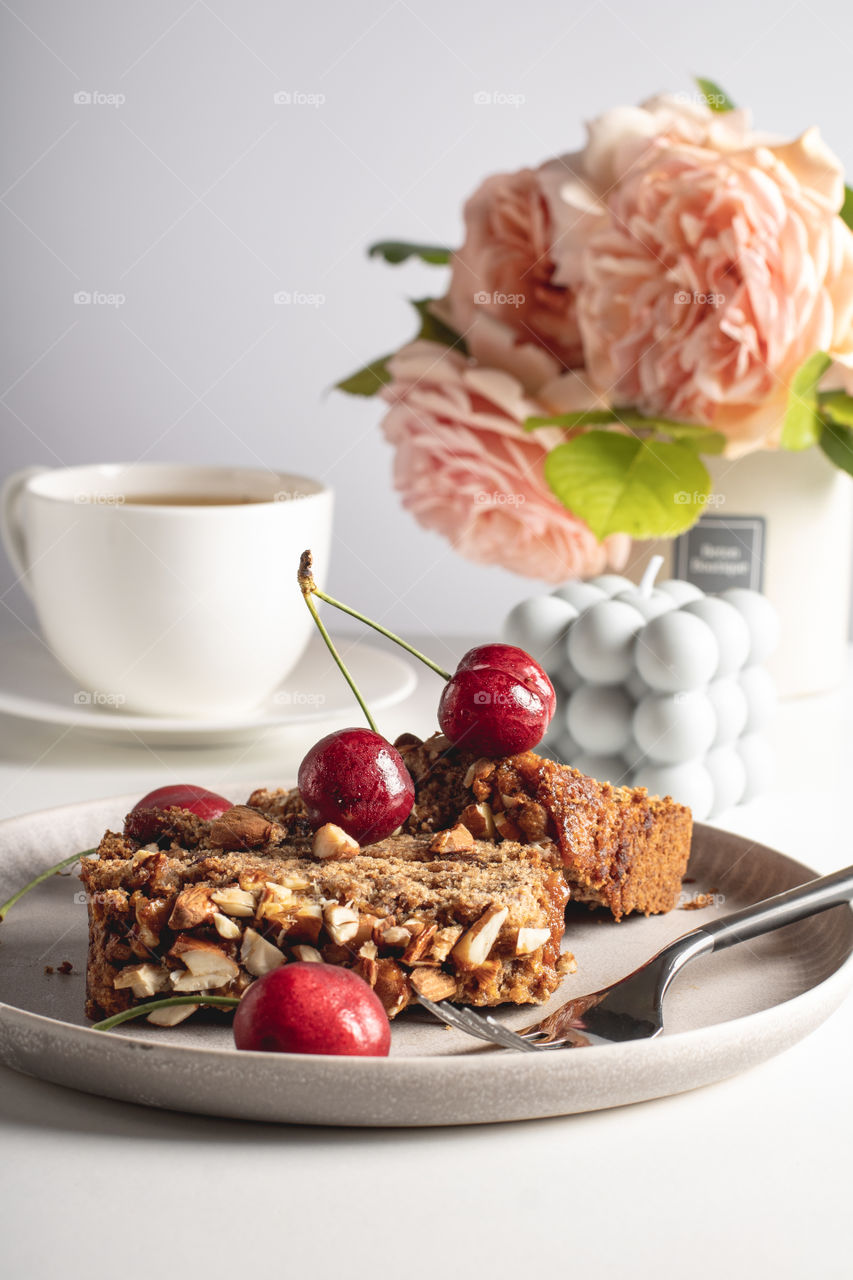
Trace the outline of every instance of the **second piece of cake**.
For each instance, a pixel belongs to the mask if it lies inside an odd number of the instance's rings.
[[[548,839],[557,842],[573,900],[607,908],[617,920],[634,910],[648,914],[670,911],[676,904],[690,853],[692,818],[689,809],[667,798],[650,797],[644,788],[614,787],[533,752],[500,759],[478,758],[451,747],[440,734],[422,742],[408,734],[396,743],[415,781],[416,802],[407,827],[414,832],[438,829],[461,820],[478,838],[494,838],[531,843]]]
[[[251,808],[238,806],[209,825],[172,813],[159,843],[141,847],[129,837],[107,832],[99,847],[100,858],[84,861],[81,873],[89,904],[90,942],[87,977],[87,1014],[93,1018],[111,1015],[136,1003],[169,994],[240,995],[253,979],[290,960],[320,960],[353,968],[374,988],[392,1018],[420,991],[431,998],[485,1004],[542,1002],[555,988],[572,959],[559,956],[568,890],[554,849],[474,841],[466,833],[391,837],[351,856],[345,845],[339,857],[315,858],[310,843],[291,842],[282,828]],[[155,1020],[162,1024],[181,1020],[193,1006],[162,1010]]]

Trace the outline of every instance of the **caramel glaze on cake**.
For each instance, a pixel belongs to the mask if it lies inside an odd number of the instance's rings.
[[[86,1012],[92,1018],[107,1016],[148,1000],[176,994],[240,995],[255,978],[290,960],[325,961],[354,969],[374,988],[391,1018],[413,1000],[413,993],[482,1005],[541,1002],[554,991],[573,959],[560,955],[568,890],[555,846],[545,842],[541,848],[474,840],[468,832],[392,836],[346,858],[316,859],[310,841],[292,837],[305,819],[291,796],[263,792],[251,799],[266,799],[266,810],[238,805],[221,819],[207,824],[180,810],[161,815],[163,834],[157,843],[142,847],[125,836],[108,832],[99,844],[99,859],[84,860],[81,876],[87,890],[90,925]]]
[[[558,844],[572,899],[607,908],[617,920],[634,910],[648,914],[670,911],[676,904],[690,851],[692,817],[689,809],[666,798],[650,797],[644,788],[617,787],[597,781],[573,769],[531,752],[499,760],[480,759],[455,749],[440,734],[423,742],[407,734],[396,743],[416,783],[416,801],[406,829],[425,833],[461,820],[476,836],[527,842],[550,838]]]

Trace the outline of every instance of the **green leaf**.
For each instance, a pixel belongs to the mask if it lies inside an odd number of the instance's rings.
[[[818,398],[822,415],[829,418],[834,422],[846,426],[853,427],[853,397],[841,390],[820,393]]]
[[[654,431],[667,436],[700,452],[715,454],[722,453],[725,446],[725,438],[722,434],[703,424],[689,423],[656,416],[646,416],[628,408],[614,410],[620,422],[632,429]]]
[[[523,425],[526,431],[552,426],[570,429],[611,423],[623,425],[633,430],[658,432],[692,448],[698,452],[717,454],[724,452],[725,436],[709,427],[662,418],[647,417],[627,407],[616,407],[612,410],[591,410],[548,416],[528,418]]]
[[[821,378],[832,363],[830,356],[820,351],[815,353],[800,366],[792,380],[780,440],[781,447],[788,450],[801,451],[817,443],[822,432],[817,386]]]
[[[464,355],[468,355],[467,346],[463,338],[428,310],[434,299],[410,300],[419,318],[419,329],[414,338],[432,341],[456,349]],[[335,385],[335,388],[350,394],[369,397],[374,395],[392,379],[387,363],[393,352],[372,362]]]
[[[662,433],[667,435],[677,442],[693,449],[698,453],[718,455],[724,451],[726,439],[722,433],[704,425],[676,422],[663,419],[647,419]]]
[[[841,218],[849,228],[853,229],[853,189],[849,186],[845,185],[844,192],[844,201],[839,212]]]
[[[391,358],[390,354],[374,361],[336,384],[336,388],[349,394],[367,397],[373,396],[386,384],[390,381],[391,375],[386,362]]]
[[[849,474],[853,475],[853,430],[848,426],[837,423],[831,422],[824,424],[819,443],[822,450],[832,463]]]
[[[382,241],[371,245],[368,250],[368,257],[379,256],[392,265],[403,263],[411,257],[416,257],[426,263],[436,265],[445,265],[449,262],[452,250],[446,247],[428,245],[398,241]]]
[[[467,355],[467,346],[464,340],[460,335],[432,313],[429,308],[434,299],[410,300],[420,319],[420,329],[416,335],[416,339],[428,340],[452,347]]]
[[[706,104],[712,111],[722,113],[735,109],[735,104],[721,88],[712,80],[697,76],[694,79],[704,98]]]
[[[675,536],[691,526],[701,514],[711,487],[710,476],[693,449],[674,443],[642,440],[617,433],[592,430],[558,446],[545,457],[545,477],[552,491],[564,505],[587,523],[599,540],[618,531],[639,539]]]
[[[534,416],[526,419],[523,425],[525,431],[531,431],[544,427],[560,427],[566,429],[572,429],[589,425],[605,424],[615,422],[616,418],[614,412],[609,410],[589,410],[549,416]]]

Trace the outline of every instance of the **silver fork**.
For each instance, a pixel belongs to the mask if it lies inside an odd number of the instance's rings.
[[[822,877],[709,923],[673,941],[633,973],[607,987],[587,995],[572,998],[547,1017],[516,1034],[488,1015],[479,1014],[467,1007],[436,1003],[418,995],[419,1002],[441,1021],[478,1038],[503,1047],[526,1052],[600,1045],[655,1037],[663,1031],[663,999],[676,974],[692,959],[757,937],[853,899],[853,866]]]

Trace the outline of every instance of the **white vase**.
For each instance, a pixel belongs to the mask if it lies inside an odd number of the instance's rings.
[[[853,561],[853,479],[832,466],[816,447],[805,452],[761,451],[737,460],[709,459],[714,492],[700,523],[676,540],[635,543],[627,576],[638,580],[652,554],[665,556],[659,577],[685,577],[707,591],[718,591],[727,584],[761,590],[775,604],[781,623],[780,646],[767,664],[783,697],[813,693],[836,687],[846,675]]]

